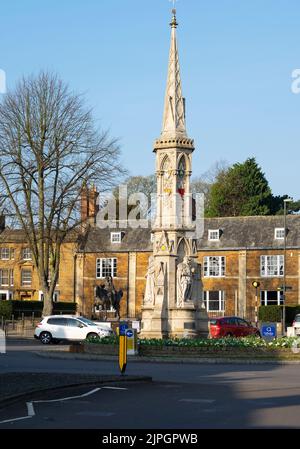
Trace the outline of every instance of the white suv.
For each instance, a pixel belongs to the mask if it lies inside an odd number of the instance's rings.
[[[44,318],[37,326],[35,330],[34,337],[40,340],[43,344],[58,343],[63,340],[78,341],[82,341],[88,338],[100,338],[114,335],[113,331],[108,327],[102,324],[97,324],[85,318],[79,316],[61,315],[52,315]]]

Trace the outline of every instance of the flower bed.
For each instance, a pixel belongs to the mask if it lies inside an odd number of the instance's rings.
[[[256,337],[244,337],[246,338],[203,339],[186,339],[158,340],[159,339],[139,340],[139,356],[172,357],[203,357],[224,357],[228,358],[232,357],[247,358],[253,357],[264,358],[300,358],[300,354],[294,354],[291,350],[296,341],[300,349],[300,339],[294,338],[281,338],[268,342]],[[112,337],[110,338],[92,340],[84,344],[84,352],[92,354],[111,355],[118,355],[118,337]]]

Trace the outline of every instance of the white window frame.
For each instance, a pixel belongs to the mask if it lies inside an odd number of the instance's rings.
[[[54,293],[53,298],[53,302],[59,302],[60,295],[60,291],[59,290],[55,290]],[[44,297],[43,291],[39,290],[39,301],[43,301]]]
[[[6,295],[6,301],[10,300],[11,298],[12,300],[11,294],[13,293],[8,290],[0,290],[0,294],[2,295]]]
[[[117,258],[97,258],[96,261],[96,279],[104,279],[108,276],[112,276],[110,277],[115,278],[117,277]],[[110,260],[111,266],[110,265],[111,270],[111,274],[105,274],[104,271],[107,268],[103,266],[103,262]]]
[[[205,256],[204,259],[204,265],[203,263],[204,269],[204,277],[208,278],[211,277],[219,277],[217,278],[225,277],[226,271],[226,256]],[[219,274],[213,274],[213,270],[217,267],[216,266],[218,267],[218,270]],[[217,261],[217,265],[213,264]]]
[[[285,232],[284,228],[275,228],[274,236],[275,240],[284,240],[284,232]],[[278,234],[279,233],[283,233],[283,235],[279,237]]]
[[[10,260],[10,248],[6,247],[1,247],[0,250],[0,259],[3,260]]]
[[[260,258],[260,263],[261,277],[283,277],[285,268],[284,265],[284,256],[282,255],[262,255]],[[276,264],[270,262],[275,258],[276,258]],[[280,269],[282,265],[282,272],[280,272]],[[275,267],[275,269],[271,270],[271,267]]]
[[[23,268],[25,269],[21,269],[21,286],[24,287],[31,287],[32,283],[32,271],[31,269],[27,269]],[[30,282],[27,280],[24,282],[23,275],[24,272],[28,272],[28,273],[30,272],[31,273]]]
[[[14,285],[14,270],[12,269],[10,269],[9,278],[10,286],[13,287]]]
[[[11,273],[9,272],[12,270],[5,268],[1,268],[0,271],[0,287],[9,287],[10,285],[10,277]],[[7,278],[7,282],[3,283],[3,272],[7,272],[7,276],[4,277]]]
[[[270,290],[262,290],[261,293],[261,305],[263,306],[267,306],[267,295]],[[284,293],[281,291],[277,291],[277,305],[283,305],[283,302],[281,302],[281,295]]]
[[[211,241],[219,241],[220,239],[220,231],[219,229],[215,229],[215,230],[210,229],[208,232],[208,240]]]
[[[28,247],[22,249],[22,260],[26,260],[27,261],[32,260],[32,252],[30,248]]]
[[[122,241],[122,233],[120,232],[111,232],[111,243],[114,244],[120,244]]]
[[[154,243],[155,239],[155,236],[152,232],[151,234],[151,238],[150,236],[151,243]]]
[[[220,312],[225,313],[226,306],[226,302],[225,291],[221,290],[217,291],[203,291],[203,298],[207,312],[214,312],[218,313]],[[211,310],[209,306],[210,304],[210,293],[217,293],[215,292],[219,293],[219,306],[218,310]]]

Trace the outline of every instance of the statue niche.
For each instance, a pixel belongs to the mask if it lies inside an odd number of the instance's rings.
[[[182,262],[178,264],[177,269],[177,307],[183,307],[184,303],[192,300],[193,276],[194,270],[192,264],[191,257],[185,256]]]

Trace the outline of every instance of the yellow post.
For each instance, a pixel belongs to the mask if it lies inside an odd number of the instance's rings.
[[[127,337],[122,335],[120,335],[119,338],[119,365],[121,373],[122,374],[124,374],[126,369],[127,361]]]

